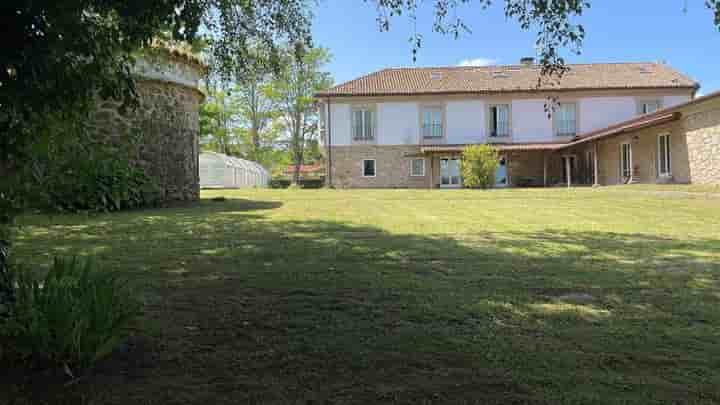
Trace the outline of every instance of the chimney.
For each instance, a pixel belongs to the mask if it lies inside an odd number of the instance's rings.
[[[522,57],[520,60],[520,64],[526,66],[532,66],[534,63],[534,57]]]

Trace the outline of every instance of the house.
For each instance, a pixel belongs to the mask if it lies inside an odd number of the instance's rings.
[[[719,182],[717,146],[697,148],[692,144],[717,145],[720,113],[714,109],[716,96],[695,100],[698,83],[663,63],[617,63],[569,65],[569,71],[560,79],[540,79],[540,67],[524,57],[519,65],[481,67],[391,68],[372,73],[316,94],[320,107],[321,125],[327,156],[327,182],[338,187],[454,188],[463,185],[458,164],[463,147],[469,144],[493,143],[501,153],[496,179],[497,186],[545,186],[557,184],[613,184],[633,182]]]

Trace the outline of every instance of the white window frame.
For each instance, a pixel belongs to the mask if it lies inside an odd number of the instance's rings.
[[[552,114],[553,118],[553,127],[555,136],[564,137],[570,137],[578,135],[579,123],[579,103],[572,101],[567,101],[565,102],[559,102],[556,107]],[[559,124],[558,113],[560,108],[565,105],[574,105],[573,123],[574,121],[574,132],[570,133],[561,133]]]
[[[426,174],[425,168],[426,164],[425,162],[427,160],[423,158],[414,158],[410,160],[410,176],[413,177],[424,177]],[[416,161],[421,161],[422,163],[422,174],[417,174],[413,173],[414,165],[415,160]]]
[[[641,99],[638,103],[638,111],[639,115],[651,114],[662,109],[663,108],[662,99]],[[646,106],[650,104],[654,104],[657,108],[651,112],[647,112]]]
[[[444,132],[445,128],[444,121],[444,109],[442,105],[423,105],[420,109],[420,126],[421,134],[422,138],[427,139],[439,139],[444,138]],[[439,122],[436,124],[439,125],[439,136],[432,136],[432,128],[435,124],[431,117],[430,123],[430,127],[426,127],[425,116],[426,112],[437,112],[439,115]]]
[[[657,159],[658,177],[672,177],[672,169],[671,158],[672,154],[670,144],[671,146],[671,134],[667,133],[659,134],[657,143],[658,149]],[[667,164],[667,172],[662,172],[661,163],[661,156],[666,152]],[[662,150],[661,141],[662,137],[666,139],[665,144],[665,151]]]
[[[620,179],[627,178],[632,178],[634,174],[633,171],[633,159],[632,142],[622,142],[620,145],[620,160],[619,158],[620,166]],[[625,177],[625,161],[624,156],[623,149],[625,145],[628,145],[628,167],[629,175]]]
[[[488,133],[489,137],[494,138],[506,138],[510,136],[512,132],[512,128],[511,123],[512,118],[511,103],[496,103],[488,106]],[[493,136],[493,130],[492,126],[493,120],[493,110],[497,116],[498,107],[506,107],[507,112],[506,115],[507,120],[505,125],[506,133],[502,134],[497,133]]]
[[[351,137],[353,141],[361,142],[374,141],[376,137],[376,125],[377,117],[375,108],[371,106],[352,106],[351,111],[350,123],[351,129]],[[360,112],[361,120],[362,136],[358,137],[356,133],[356,129],[354,117],[356,112]],[[369,135],[365,133],[368,127],[366,124],[366,118],[369,114],[371,122],[369,127],[370,131]]]
[[[364,178],[372,178],[376,177],[377,173],[377,166],[376,159],[364,159],[362,160],[361,171],[361,176]],[[368,161],[372,161],[373,163],[374,172],[373,175],[366,175],[365,170],[365,162],[367,162]]]

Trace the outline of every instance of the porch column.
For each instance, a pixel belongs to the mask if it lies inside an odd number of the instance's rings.
[[[547,187],[547,151],[543,151],[543,183],[544,187]]]
[[[600,185],[599,182],[599,175],[598,177],[599,170],[598,165],[599,161],[598,154],[598,145],[597,141],[595,142],[594,143],[594,149],[593,153],[594,161],[594,178],[593,187],[597,187]]]
[[[569,156],[568,158],[567,156],[565,159],[566,170],[567,176],[567,187],[571,187],[572,181],[571,165]]]
[[[429,164],[429,176],[428,174],[429,182],[429,189],[432,189],[433,187],[433,156],[431,153],[429,156],[430,163]]]

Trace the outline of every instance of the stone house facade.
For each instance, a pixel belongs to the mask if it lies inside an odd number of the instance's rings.
[[[336,188],[450,188],[463,186],[458,167],[463,148],[468,144],[493,143],[501,155],[496,178],[496,187],[592,184],[613,184],[633,182],[685,182],[708,183],[719,182],[715,173],[718,159],[711,128],[720,116],[711,106],[695,99],[698,84],[665,64],[645,63],[573,65],[560,82],[538,85],[539,71],[537,65],[526,64],[480,68],[414,68],[386,69],[339,85],[316,95],[320,106],[322,136],[327,156],[327,182]],[[657,127],[665,124],[672,134],[657,141]],[[632,176],[622,176],[620,164],[626,165],[624,175],[632,171]],[[621,146],[629,135],[632,146]],[[630,131],[647,131],[634,136]],[[621,158],[621,148],[625,148],[625,158]],[[658,147],[665,151],[661,160]]]

